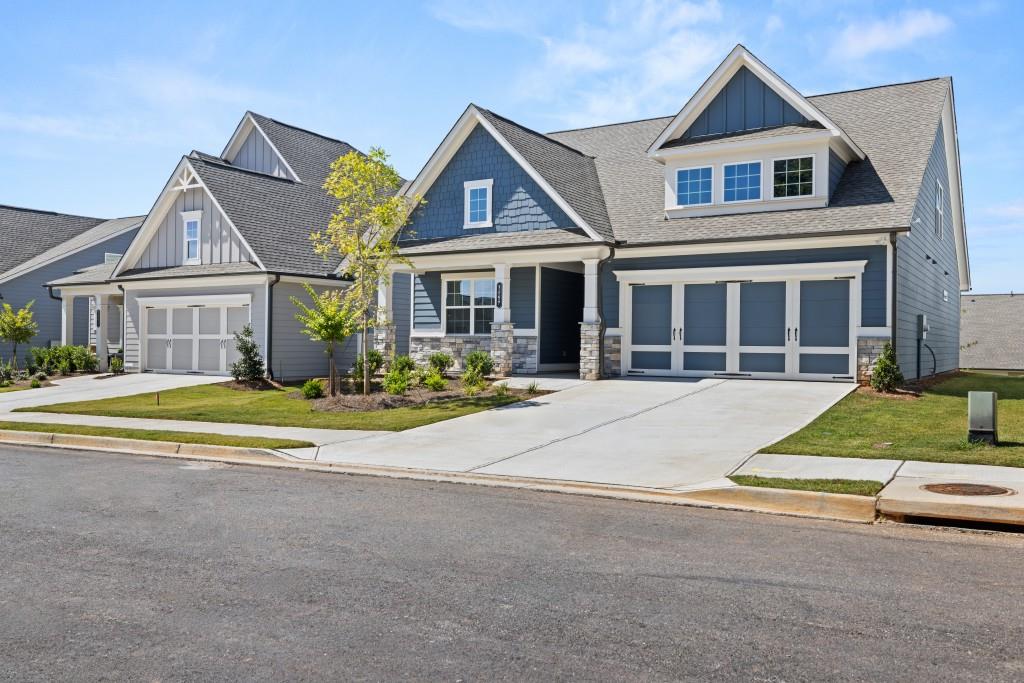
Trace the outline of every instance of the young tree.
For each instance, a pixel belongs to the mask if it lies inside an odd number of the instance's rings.
[[[34,321],[31,309],[35,300],[31,300],[22,308],[15,311],[10,304],[5,302],[0,313],[0,339],[13,344],[13,366],[17,370],[17,349],[19,344],[27,344],[38,332],[38,324]]]
[[[231,365],[230,371],[235,381],[254,382],[263,378],[265,373],[264,361],[254,337],[254,332],[251,324],[246,324],[241,331],[234,333],[236,348],[239,354],[238,360]]]
[[[340,203],[326,230],[315,231],[311,236],[316,252],[325,256],[336,251],[342,258],[342,271],[354,281],[344,294],[359,318],[358,329],[362,331],[363,393],[370,394],[369,349],[368,332],[374,325],[371,315],[376,301],[380,280],[390,275],[390,267],[396,263],[410,264],[408,260],[400,255],[396,242],[398,235],[407,222],[411,208],[421,200],[417,197],[405,197],[398,194],[403,182],[396,170],[389,164],[387,152],[379,148],[372,148],[366,156],[354,150],[334,161],[323,188]],[[386,313],[378,311],[378,319]]]
[[[331,396],[336,396],[336,379],[335,348],[352,334],[356,328],[359,317],[352,307],[352,301],[345,298],[339,290],[330,289],[318,294],[309,284],[303,282],[303,287],[312,301],[312,306],[308,306],[296,297],[290,297],[291,302],[300,310],[294,317],[303,325],[302,332],[313,341],[325,343],[329,362],[329,392]]]

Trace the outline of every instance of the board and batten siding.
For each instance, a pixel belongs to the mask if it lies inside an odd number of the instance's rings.
[[[294,179],[288,172],[286,167],[282,160],[260,132],[254,128],[249,133],[234,157],[228,160],[234,166],[283,178]]]
[[[511,321],[516,329],[536,329],[536,286],[537,276],[536,267],[514,267],[510,269],[510,282],[509,305]]]
[[[28,345],[20,345],[18,354],[22,359],[30,346],[48,346],[59,344],[61,340],[61,302],[51,298],[43,284],[71,275],[78,270],[103,263],[107,253],[123,254],[134,239],[137,229],[97,243],[0,285],[0,296],[16,310],[34,300],[32,311],[35,322],[39,325],[39,332]],[[74,303],[74,321],[75,331],[73,343],[84,344],[88,342],[90,324],[88,299],[80,296]],[[0,343],[0,356],[5,360],[10,358],[12,347],[7,343]],[[59,296],[60,292],[56,290],[55,295]]]
[[[715,135],[789,124],[807,123],[806,119],[743,65],[731,78],[724,88],[719,92],[682,135],[682,140],[710,135]]]
[[[959,368],[960,314],[959,280],[951,202],[948,184],[948,171],[943,128],[940,124],[936,134],[915,207],[912,222],[919,219],[921,223],[913,223],[910,234],[898,238],[896,261],[896,345],[897,357],[904,376],[909,379],[917,377],[917,314],[927,314],[930,330],[922,346],[921,375],[952,370]],[[934,207],[937,183],[942,187],[944,200],[943,204],[945,221],[941,229],[941,236],[937,236]],[[935,353],[934,365],[930,350]]]
[[[880,327],[886,325],[887,258],[885,246],[859,246],[798,250],[791,250],[635,258],[617,258],[605,266],[602,273],[603,314],[608,327],[619,327],[619,285],[613,273],[617,270],[637,270],[792,264],[863,260],[867,261],[861,282],[862,288],[862,327]]]
[[[392,278],[392,309],[389,315],[392,323],[395,327],[396,355],[405,355],[409,354],[409,343],[411,316],[411,304],[410,300],[412,275],[406,273],[395,273]]]
[[[202,211],[200,238],[200,255],[202,264],[211,264],[252,261],[252,256],[242,243],[239,236],[216,206],[204,188],[193,188],[179,194],[160,224],[140,258],[129,268],[161,268],[182,265],[184,258],[184,224],[181,216],[182,212],[197,210]]]
[[[195,284],[191,286],[171,289],[146,289],[145,284],[139,283],[136,287],[125,290],[125,340],[124,357],[126,370],[136,372],[141,371],[140,362],[140,330],[142,310],[138,301],[139,297],[153,297],[174,296],[178,297],[241,294],[248,294],[252,295],[250,314],[254,335],[262,355],[266,359],[266,284],[248,285],[219,285],[213,288]]]
[[[308,305],[313,305],[301,283],[279,282],[271,288],[273,300],[272,315],[272,328],[271,369],[277,381],[289,381],[328,376],[329,365],[325,343],[311,341],[302,331],[302,325],[295,317],[298,310],[290,298],[294,297]],[[347,373],[353,364],[357,353],[357,335],[352,335],[335,350],[336,369],[340,373]],[[331,288],[314,285],[314,290],[319,293]]]

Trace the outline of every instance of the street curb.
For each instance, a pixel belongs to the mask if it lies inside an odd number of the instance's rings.
[[[862,523],[875,522],[875,499],[871,497],[737,486],[725,488],[683,492],[661,489],[484,474],[448,472],[436,470],[303,461],[267,450],[126,439],[80,435],[0,430],[0,443],[8,444],[91,451],[102,451],[198,461],[209,461],[315,472],[476,485],[588,496],[621,500],[751,512]]]

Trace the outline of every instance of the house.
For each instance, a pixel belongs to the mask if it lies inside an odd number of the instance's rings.
[[[71,274],[81,268],[104,260],[116,259],[124,252],[140,226],[143,216],[109,220],[9,206],[0,206],[0,303],[8,303],[16,310],[33,301],[33,318],[40,330],[29,345],[19,348],[19,356],[28,352],[28,346],[46,346],[61,343],[61,301],[50,296],[44,285],[50,280]],[[87,322],[90,318],[89,302],[83,299],[77,308],[82,324],[74,329],[69,341],[79,344],[89,344],[90,328]],[[0,358],[10,361],[13,350],[9,343],[0,343]],[[116,306],[107,313],[112,320],[119,319],[120,313]]]
[[[420,361],[439,349],[460,358],[473,349],[489,349],[501,371],[521,373],[576,369],[583,378],[620,375],[775,378],[840,381],[866,380],[884,342],[893,341],[904,374],[915,376],[918,316],[927,315],[928,339],[939,373],[959,367],[959,292],[970,288],[952,83],[942,78],[805,97],[742,46],[736,47],[674,116],[543,134],[473,104],[467,108],[404,193],[422,198],[398,244],[412,266],[400,266],[381,300],[394,322],[377,332],[379,346],[407,350]]]
[[[1006,294],[966,294],[961,297],[960,368],[969,369],[1024,372],[1024,296],[1012,293]]]
[[[61,294],[65,320],[64,341],[71,338],[76,299],[89,297],[100,306],[123,306],[124,365],[127,372],[167,372],[227,374],[236,357],[233,333],[250,323],[271,376],[283,380],[326,375],[325,347],[302,336],[290,297],[308,298],[302,286],[305,282],[319,289],[345,287],[337,272],[341,259],[314,254],[310,233],[326,227],[337,204],[321,189],[332,161],[354,149],[346,143],[247,111],[219,156],[195,151],[181,158],[123,256],[115,261],[99,262],[49,284]],[[357,344],[354,338],[342,349],[339,368],[351,363]],[[101,335],[96,344],[102,360],[110,342]]]

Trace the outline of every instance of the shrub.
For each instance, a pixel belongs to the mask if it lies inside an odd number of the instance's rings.
[[[429,366],[443,376],[454,366],[454,360],[452,356],[445,352],[435,352],[428,359]]]
[[[30,383],[30,387],[34,389],[39,388],[43,385],[42,384],[40,380],[36,378],[33,378]]]
[[[11,383],[9,381],[5,380],[0,380],[0,388],[4,388],[9,387]]]
[[[403,372],[410,373],[416,369],[415,363],[411,357],[407,355],[397,355],[392,361],[390,367],[391,370],[396,370]]]
[[[410,387],[415,387],[422,386],[427,375],[429,374],[430,370],[423,368],[415,368],[409,373]]]
[[[45,371],[53,371],[49,361],[50,349],[45,347],[33,347],[29,349],[33,365],[40,370]]]
[[[35,379],[40,381],[44,381],[48,379],[48,375],[44,372],[39,372],[35,373],[34,377]]]
[[[304,398],[308,400],[318,399],[324,397],[324,385],[322,381],[317,379],[309,379],[302,385],[301,392]]]
[[[118,375],[124,373],[124,363],[122,357],[116,356],[111,359],[110,366],[110,370],[112,374]]]
[[[460,379],[464,392],[468,395],[473,395],[477,393],[487,385],[485,381],[476,367],[469,367],[463,373]]]
[[[393,367],[383,376],[382,385],[386,392],[393,395],[404,395],[409,388],[410,382],[410,372],[400,370]]]
[[[12,364],[10,361],[6,362],[0,363],[0,380],[10,383],[14,378],[14,369]]]
[[[502,398],[510,396],[510,390],[507,383],[499,383],[494,385],[495,391],[495,396]]]
[[[436,368],[432,368],[423,379],[423,385],[427,387],[429,390],[437,392],[447,390],[448,383],[444,376]]]
[[[876,362],[870,378],[870,384],[876,390],[882,392],[891,392],[903,384],[905,380],[897,363],[894,349],[891,342],[886,342],[880,355]]]
[[[62,358],[58,363],[57,370],[60,375],[65,376],[72,374],[74,371],[74,367],[71,362],[68,358]]]
[[[73,368],[85,372],[95,372],[98,367],[98,360],[95,354],[88,348],[84,346],[68,346],[63,348],[69,349],[67,352],[70,356]]]
[[[239,354],[239,359],[231,365],[231,375],[237,381],[254,381],[262,379],[265,374],[265,365],[254,337],[254,333],[251,324],[246,324],[241,331],[234,333],[236,348]]]
[[[534,395],[538,394],[540,390],[537,381],[531,381],[526,388],[526,392],[530,395]]]
[[[464,362],[465,371],[475,370],[480,377],[484,377],[492,374],[494,369],[494,362],[490,354],[481,350],[476,350],[466,355]]]
[[[380,351],[375,349],[370,349],[368,353],[370,376],[373,377],[383,365],[384,359]],[[362,353],[356,357],[352,372],[353,378],[358,382],[363,381],[363,369],[364,363]]]

